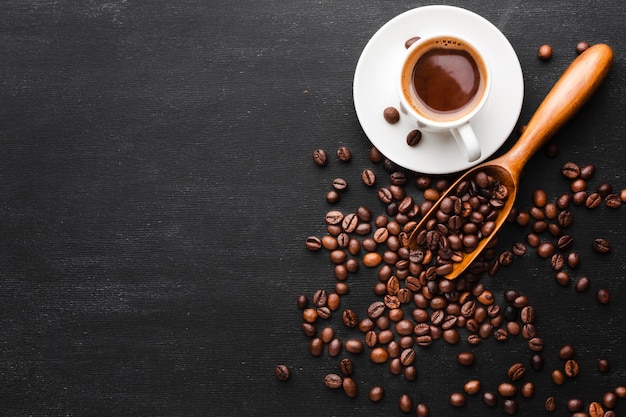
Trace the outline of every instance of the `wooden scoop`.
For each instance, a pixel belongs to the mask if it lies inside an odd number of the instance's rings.
[[[459,276],[481,252],[504,223],[513,206],[517,192],[521,171],[532,155],[540,148],[581,108],[601,83],[609,71],[613,60],[613,51],[608,45],[598,44],[589,48],[574,60],[560,78],[535,112],[517,143],[505,154],[491,161],[480,164],[464,174],[442,195],[411,233],[408,245],[410,249],[418,249],[417,236],[435,215],[443,199],[449,195],[453,195],[456,188],[462,181],[473,178],[477,171],[482,171],[493,177],[508,189],[508,197],[504,206],[498,212],[493,233],[481,240],[472,252],[464,253],[461,261],[453,264],[452,270],[444,277],[448,279],[453,279]]]

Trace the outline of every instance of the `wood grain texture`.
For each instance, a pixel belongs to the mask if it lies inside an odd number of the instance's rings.
[[[360,170],[372,166],[367,156],[370,145],[359,126],[352,103],[352,77],[360,52],[376,30],[395,15],[426,3],[375,1],[199,1],[92,0],[80,3],[58,0],[7,0],[0,11],[0,140],[3,146],[0,163],[0,406],[4,415],[104,415],[257,416],[393,415],[400,392],[410,392],[416,400],[429,402],[433,415],[501,415],[500,410],[488,410],[474,397],[463,411],[447,407],[447,395],[475,376],[491,389],[505,377],[499,371],[528,352],[519,338],[503,345],[488,340],[476,350],[480,361],[471,369],[458,369],[453,359],[462,346],[435,345],[418,356],[418,380],[411,384],[369,364],[366,357],[355,358],[361,393],[354,401],[323,386],[322,377],[337,367],[336,360],[309,357],[295,297],[335,283],[326,253],[308,253],[303,243],[306,236],[324,234],[325,195],[333,178],[343,175],[351,184],[337,208],[349,211],[364,203],[381,212],[374,190],[359,186]],[[568,182],[558,175],[564,161],[598,165],[591,187],[608,180],[618,189],[625,188],[623,169],[625,96],[623,24],[626,8],[621,2],[467,1],[444,2],[465,7],[493,21],[511,41],[523,65],[526,94],[520,123],[528,119],[575,54],[576,41],[605,42],[615,48],[615,66],[592,100],[556,137],[562,152],[552,160],[539,153],[527,165],[519,194],[521,208],[528,207],[532,190],[539,184],[553,197],[567,190]],[[589,275],[594,285],[586,295],[555,285],[549,266],[531,255],[523,258],[488,283],[499,298],[507,287],[523,288],[539,310],[538,326],[551,352],[566,340],[577,346],[584,376],[556,390],[561,407],[570,395],[593,401],[626,379],[623,332],[626,264],[624,209],[592,211],[580,208],[573,229],[584,262],[574,276]],[[365,270],[350,278],[351,292],[343,302],[363,310],[371,300],[375,272]],[[536,399],[521,402],[524,410],[542,415],[544,395],[555,390],[546,373],[561,363],[548,354],[546,371],[532,376],[538,381]],[[334,158],[323,170],[313,165],[310,154],[318,146],[332,154],[342,144],[352,149],[353,161],[342,165]],[[389,389],[384,403],[372,407],[365,395],[368,386],[376,382]],[[595,255],[586,243],[599,235],[610,240],[614,251],[608,256]],[[523,238],[524,231],[510,225],[503,232],[500,249]],[[293,375],[288,383],[278,382],[272,374],[277,363],[288,363]],[[614,302],[601,308],[592,295],[601,286],[611,289]],[[548,63],[535,59],[541,43],[551,43],[556,54]],[[595,360],[608,357],[613,369],[606,376],[596,373]],[[386,176],[381,166],[373,166],[380,178]],[[626,413],[623,399],[618,414]]]

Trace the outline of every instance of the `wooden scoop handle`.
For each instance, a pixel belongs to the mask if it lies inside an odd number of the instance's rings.
[[[507,166],[512,173],[519,174],[527,161],[550,137],[578,111],[594,92],[601,83],[609,71],[613,61],[613,51],[608,45],[598,44],[589,48],[573,61],[560,78],[537,109],[517,143],[502,157],[500,163]]]

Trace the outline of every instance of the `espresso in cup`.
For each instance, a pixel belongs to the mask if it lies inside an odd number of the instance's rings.
[[[417,42],[415,48],[411,49],[402,69],[401,76],[402,94],[412,110],[422,117],[433,122],[449,122],[461,119],[475,111],[482,102],[488,90],[488,72],[487,67],[480,54],[466,41],[448,35],[426,39],[422,42]]]

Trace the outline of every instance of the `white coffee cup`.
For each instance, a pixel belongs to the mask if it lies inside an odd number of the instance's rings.
[[[491,84],[491,74],[485,57],[468,41],[458,36],[446,34],[417,39],[408,49],[402,63],[398,81],[398,93],[402,112],[416,122],[418,129],[434,132],[450,131],[458,146],[470,162],[477,160],[481,155],[480,145],[471,125],[471,120],[483,107],[489,95]]]

